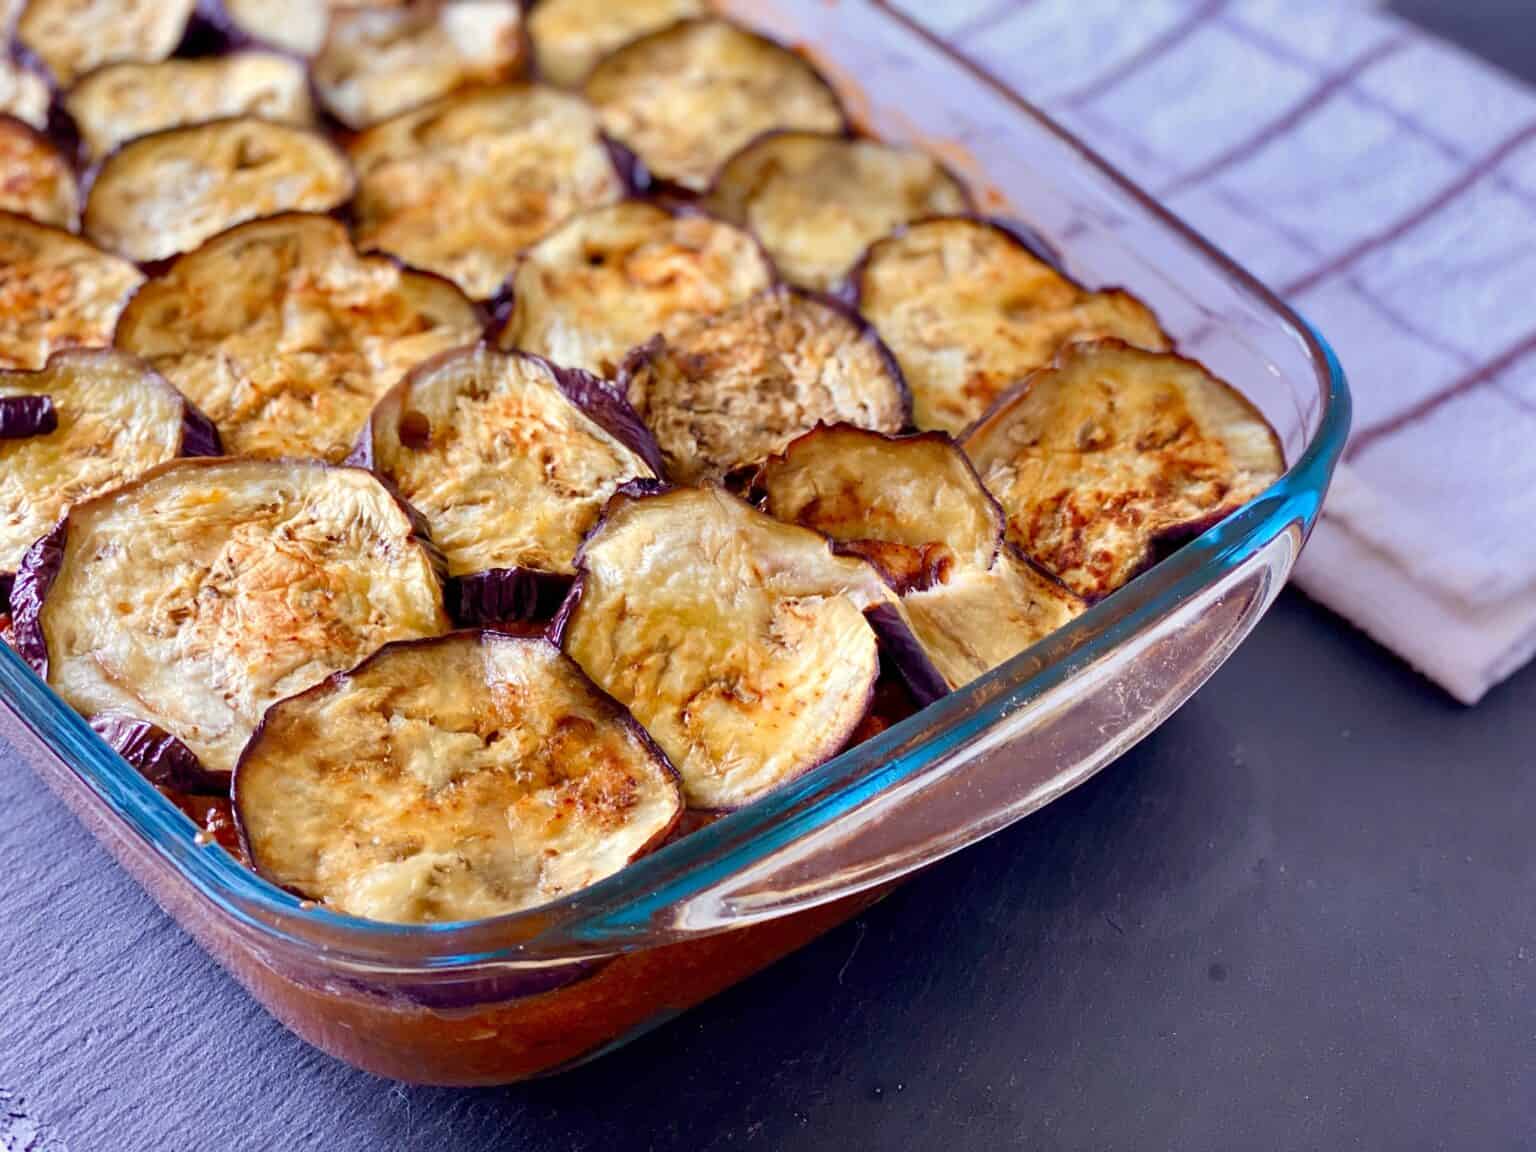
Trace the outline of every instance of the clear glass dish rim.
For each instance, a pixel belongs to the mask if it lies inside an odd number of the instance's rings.
[[[955,65],[994,90],[1037,127],[1069,145],[1123,194],[1151,214],[1301,338],[1318,379],[1321,410],[1316,432],[1284,475],[1265,492],[1074,622],[987,676],[816,769],[780,791],[652,854],[592,887],[535,909],[487,920],[426,925],[393,925],[338,915],[275,887],[208,842],[185,815],[115,753],[5,645],[0,643],[0,700],[137,837],[219,911],[264,940],[322,954],[327,964],[366,970],[443,975],[496,965],[527,966],[557,964],[646,947],[655,915],[674,901],[746,868],[785,843],[829,826],[877,794],[919,775],[959,744],[1105,655],[1249,558],[1293,525],[1311,528],[1348,437],[1351,403],[1343,367],[1324,338],[1264,285],[1142,191],[1092,149],[995,77],[884,0],[869,0],[881,13],[921,38]]]

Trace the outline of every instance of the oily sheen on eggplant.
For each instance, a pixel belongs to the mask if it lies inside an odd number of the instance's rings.
[[[209,774],[228,774],[266,707],[356,663],[389,641],[439,635],[448,628],[432,552],[413,513],[366,471],[305,461],[221,459],[171,461],[108,493],[80,503],[26,552],[11,595],[17,648],[62,698],[90,721],[123,716],[152,725],[186,747]]]
[[[826,533],[845,551],[870,559],[900,592],[913,632],[951,689],[962,687],[1076,618],[1086,607],[1077,596],[1018,557],[1004,541],[1005,519],[1002,510],[983,486],[961,449],[946,434],[930,433],[894,438],[847,426],[817,428],[767,463],[757,478],[770,514]]]
[[[514,269],[519,255],[577,212],[619,201],[625,192],[591,108],[569,94],[540,85],[511,85],[465,91],[385,121],[358,135],[349,148],[361,182],[355,209],[358,245],[392,253],[411,264],[450,277],[475,299],[491,298]]]
[[[388,922],[429,923],[487,918],[535,907],[595,883],[663,842],[684,808],[675,770],[635,722],[548,640],[474,632],[390,645],[351,670],[271,708],[239,761],[234,777],[235,817],[254,866],[266,879],[342,913]]]
[[[1013,233],[986,220],[961,217],[923,221],[873,245],[854,275],[859,307],[896,355],[913,393],[916,426],[958,434],[978,418],[1001,392],[1050,360],[1067,342],[1112,337],[1157,351],[1171,346],[1148,307],[1122,291],[1087,292],[1046,263]]]
[[[627,43],[599,61],[583,88],[607,132],[634,153],[651,178],[694,192],[706,191],[725,160],[755,137],[777,128],[839,133],[847,128],[844,111],[834,90],[804,58],[782,46],[719,18],[686,20]]]
[[[30,53],[13,45],[10,53],[0,53],[0,113],[13,117],[40,131],[49,128],[52,93],[49,79],[42,67]],[[0,18],[4,7],[0,6]]]
[[[877,337],[856,315],[827,299],[779,286],[716,315],[705,317],[639,350],[624,367],[619,380],[628,399],[649,426],[661,448],[668,478],[683,483],[722,479],[744,466],[755,465],[819,423],[846,422],[888,433],[902,430],[909,418],[909,400],[898,367]]]
[[[373,413],[355,459],[370,466],[425,515],[449,568],[451,610],[465,624],[551,617],[570,583],[577,548],[610,497],[625,482],[655,478],[661,463],[653,440],[628,405],[603,382],[532,356],[477,347],[451,353],[421,366],[383,399]]]
[[[720,171],[706,201],[710,210],[757,235],[788,281],[822,291],[837,287],[868,246],[900,226],[922,218],[968,211],[972,204],[965,186],[939,162],[924,153],[837,134],[777,131],[753,141],[729,159]]]
[[[835,755],[845,746],[868,710],[880,667],[880,636],[909,637],[897,597],[870,564],[833,553],[825,536],[780,523],[716,487],[618,493],[577,557],[578,577],[557,627],[564,648],[602,688],[628,707],[678,768],[689,805],[710,810],[741,806]],[[910,680],[929,674],[921,655],[909,649],[893,653],[897,660],[918,660],[902,670]]]
[[[313,56],[322,46],[332,14],[340,8],[394,9],[408,6],[414,0],[199,0],[201,20],[222,45],[228,47],[268,47],[301,57]]]
[[[83,74],[109,61],[156,61],[168,58],[181,42],[196,5],[195,0],[26,0],[15,28],[16,38],[45,64],[58,85],[67,89]]]
[[[717,314],[769,287],[775,278],[772,266],[753,237],[727,224],[697,214],[674,214],[647,202],[630,200],[578,215],[526,252],[512,280],[513,308],[496,342],[503,348],[517,348],[548,357],[556,363],[607,377],[615,376],[627,353],[656,335],[670,333],[701,317]]]
[[[323,135],[302,128],[246,117],[170,129],[124,143],[101,163],[88,195],[83,222],[85,234],[100,245],[140,263],[160,261],[191,250],[213,236],[243,222],[284,212],[329,212],[350,200],[356,181],[343,153]]]
[[[291,455],[343,460],[377,400],[417,363],[478,338],[482,320],[476,307],[445,279],[403,268],[389,257],[358,255],[341,223],[323,215],[289,214],[243,224],[204,243],[141,288],[119,318],[116,346],[146,358],[211,416],[232,453],[268,457]]]
[[[143,275],[134,264],[101,250],[73,234],[11,213],[0,212],[0,368],[40,369],[55,350],[76,346],[94,347],[110,344],[115,323],[129,295],[143,282]]]
[[[668,26],[678,20],[705,15],[708,7],[704,0],[536,0],[527,22],[538,74],[544,80],[569,89],[581,85],[599,59],[629,41]]]
[[[1157,559],[1158,545],[1195,536],[1267,488],[1284,472],[1284,456],[1274,430],[1247,400],[1192,360],[1137,349],[1115,340],[1066,346],[1050,368],[1034,374],[1003,398],[969,434],[963,444],[984,482],[1007,513],[1009,538],[1025,553],[1086,599],[1103,597],[1128,581]]]
[[[0,211],[12,213],[66,230],[78,227],[80,215],[80,193],[73,167],[59,147],[42,132],[19,119],[0,115],[0,169],[5,175],[0,184]]]

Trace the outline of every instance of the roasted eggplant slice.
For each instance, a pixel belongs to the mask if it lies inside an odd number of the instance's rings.
[[[13,117],[40,131],[49,128],[52,97],[49,79],[24,51],[0,52],[0,113]]]
[[[871,247],[855,277],[860,309],[894,351],[912,390],[917,427],[958,433],[977,419],[1003,390],[1049,362],[1058,349],[1067,342],[1112,337],[1158,351],[1171,345],[1148,308],[1122,291],[1087,292],[1038,258],[1020,239],[998,225],[972,218],[946,218],[921,222]]]
[[[1138,350],[1116,340],[1066,346],[1052,368],[1035,373],[999,402],[966,438],[965,449],[1007,514],[1009,538],[1025,553],[1086,599],[1101,598],[1127,582],[1157,558],[1159,545],[1192,537],[1268,487],[1284,470],[1283,454],[1273,429],[1248,401],[1190,359]]]
[[[413,0],[201,0],[199,8],[205,21],[225,44],[236,46],[254,45],[272,47],[297,56],[311,56],[321,49],[333,11],[352,8],[393,9],[407,6]]]
[[[527,252],[512,279],[513,310],[497,341],[502,348],[518,348],[545,356],[562,365],[612,378],[628,352],[660,333],[670,333],[692,321],[743,302],[773,283],[773,269],[753,237],[727,224],[699,215],[673,215],[649,203],[632,200],[578,215]]]
[[[740,468],[758,463],[819,423],[846,422],[885,432],[899,431],[908,421],[908,398],[898,369],[883,345],[857,317],[829,301],[782,286],[655,341],[631,357],[620,376],[626,396],[648,424],[661,447],[668,477],[683,484],[722,479]]]
[[[0,172],[4,172],[4,180],[0,182],[0,210],[25,216],[42,223],[73,231],[78,228],[80,210],[79,189],[72,166],[59,149],[43,133],[15,117],[0,115]]]
[[[624,190],[592,112],[576,97],[537,85],[514,85],[465,92],[390,119],[359,135],[350,150],[361,181],[356,209],[359,246],[389,251],[412,264],[448,276],[478,300],[492,297],[515,266],[519,254],[577,212],[618,201]]]
[[[0,573],[14,573],[30,543],[49,529],[73,505],[124,484],[161,463],[181,455],[211,455],[219,450],[217,437],[208,421],[161,377],[135,358],[107,350],[69,350],[56,353],[42,370],[33,372],[0,371],[0,424],[30,425],[31,434],[13,438],[0,434]]]
[[[681,22],[624,45],[596,64],[584,89],[609,134],[630,149],[653,178],[696,192],[707,189],[724,160],[758,135],[778,128],[837,133],[846,130],[846,118],[836,93],[805,59],[784,47],[720,19],[706,18]]]
[[[55,350],[73,346],[103,346],[111,343],[113,327],[129,294],[145,279],[133,264],[100,250],[75,235],[13,214],[0,212],[0,368],[40,369]]]
[[[243,224],[184,256],[136,294],[119,321],[115,343],[152,363],[215,420],[231,453],[269,457],[293,455],[342,460],[377,400],[413,366],[445,350],[477,340],[482,326],[478,310],[449,281],[404,269],[387,257],[357,255],[342,224],[322,215],[289,214]]]
[[[638,725],[548,640],[477,632],[388,646],[357,667],[271,708],[240,760],[234,782],[236,820],[256,870],[273,882],[348,915],[401,923],[464,921],[511,913],[544,904],[607,877],[664,841],[684,808],[675,771]]]
[[[903,225],[925,217],[968,211],[972,204],[965,186],[939,162],[924,153],[887,146],[874,141],[807,132],[780,132],[761,137],[734,155],[722,168],[706,203],[712,211],[758,235],[787,280],[824,291],[837,286],[870,244]]]
[[[538,72],[543,79],[563,87],[579,87],[601,57],[633,39],[669,26],[679,20],[705,15],[708,7],[704,0],[538,0],[529,16],[528,25]]]
[[[237,118],[168,130],[133,140],[112,153],[99,167],[87,200],[83,229],[96,242],[137,262],[155,262],[189,251],[218,233],[246,221],[287,211],[327,212],[349,201],[355,184],[352,172],[340,150],[316,132],[252,118]]]
[[[145,63],[125,62],[106,65],[82,77],[63,100],[88,153],[95,158],[103,157],[124,142],[164,130],[231,117],[250,116],[300,126],[311,126],[316,122],[306,74],[301,62],[277,53],[248,51],[224,56]]]
[[[43,62],[61,88],[69,88],[78,77],[104,63],[120,61],[156,61],[168,58],[181,42],[196,5],[195,0],[27,0],[14,31],[19,41]]]
[[[638,417],[602,381],[555,367],[533,355],[499,352],[481,347],[448,354],[417,369],[376,407],[357,458],[370,465],[425,515],[453,579],[451,605],[466,624],[552,615],[573,572],[575,552],[610,496],[628,481],[654,479],[660,463],[656,447]]]
[[[906,623],[894,593],[869,564],[834,554],[824,536],[778,522],[717,488],[617,495],[578,555],[578,576],[558,628],[564,647],[597,683],[629,708],[678,767],[690,806],[713,809],[738,807],[840,752],[868,710],[881,663],[874,614]]]
[[[356,663],[388,641],[439,635],[447,626],[434,559],[411,510],[366,471],[300,461],[223,459],[175,461],[105,495],[80,503],[27,551],[11,595],[18,650],[63,698],[87,718],[128,716],[152,724],[190,749],[209,773],[228,773],[266,707]]]
[[[321,104],[341,123],[356,130],[473,84],[493,84],[515,79],[523,69],[523,35],[521,11],[515,0],[430,0],[399,8],[338,8],[332,15],[325,41],[311,67]]]

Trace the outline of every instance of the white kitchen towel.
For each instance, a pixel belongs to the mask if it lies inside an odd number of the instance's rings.
[[[1322,0],[903,0],[907,12],[1050,113],[1293,303],[1333,344],[1347,370],[1355,397],[1355,425],[1345,464],[1296,577],[1305,592],[1350,620],[1469,704],[1536,652],[1536,95],[1513,79],[1369,4]]]

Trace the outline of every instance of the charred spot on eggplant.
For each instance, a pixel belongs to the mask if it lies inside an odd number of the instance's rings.
[[[808,61],[782,46],[718,18],[686,20],[627,43],[600,61],[589,76],[584,89],[608,133],[633,151],[652,177],[698,193],[707,189],[724,161],[758,135],[780,128],[835,133],[846,130],[845,114],[835,92]]]
[[[167,59],[181,42],[196,5],[195,0],[27,0],[15,28],[15,37],[45,64],[61,89],[70,87],[78,77],[103,64],[116,61],[153,61]]]
[[[566,88],[577,87],[585,80],[599,59],[627,42],[682,20],[705,15],[708,7],[704,0],[537,0],[529,16],[528,26],[538,73],[545,80]]]
[[[459,93],[380,123],[359,135],[349,148],[361,182],[355,209],[358,245],[392,253],[412,264],[449,277],[475,299],[491,298],[514,269],[519,255],[577,212],[619,201],[625,192],[591,110],[579,98],[540,85],[511,85]]]
[[[607,377],[615,376],[627,353],[656,335],[672,332],[694,320],[726,310],[772,285],[773,268],[752,236],[722,222],[698,214],[672,214],[648,202],[629,200],[578,215],[529,250],[522,258],[512,281],[513,309],[497,341],[502,348],[518,348],[545,356],[557,363]]]
[[[908,421],[908,399],[899,370],[879,339],[856,316],[828,300],[780,286],[723,312],[700,320],[638,351],[625,366],[620,381],[628,400],[642,416],[660,444],[668,478],[685,483],[721,479],[784,448],[792,439],[822,423],[846,422],[884,432],[898,432]]]
[[[316,120],[303,64],[287,56],[266,52],[247,51],[220,57],[169,60],[151,63],[123,62],[104,65],[81,78],[64,99],[64,105],[77,128],[84,147],[92,158],[103,157],[125,142],[168,129],[245,115],[303,127],[313,126]]]
[[[345,157],[335,145],[318,133],[290,125],[245,117],[165,130],[124,143],[101,163],[90,191],[84,212],[84,231],[94,242],[140,263],[164,260],[191,250],[218,233],[244,222],[284,212],[329,212],[350,200],[356,182]]]
[[[387,646],[364,663],[270,709],[236,768],[234,791],[237,823],[256,870],[269,880],[339,912],[381,921],[408,923],[460,921],[506,914],[541,905],[599,881],[663,842],[684,809],[675,771],[637,724],[548,640],[477,632]]]
[[[1116,340],[1064,347],[1052,367],[1032,375],[998,403],[965,439],[965,449],[1007,514],[1009,538],[1026,554],[1083,597],[1094,600],[1116,590],[1153,561],[1160,540],[1191,534],[1225,516],[1267,488],[1284,470],[1283,454],[1273,429],[1246,399],[1190,359],[1136,349]]]
[[[938,161],[925,153],[836,134],[777,131],[752,142],[728,160],[718,174],[706,202],[712,211],[757,235],[789,282],[825,291],[838,286],[869,245],[900,226],[926,217],[969,211],[972,202],[964,185]]]
[[[912,389],[917,427],[959,433],[978,418],[1003,390],[1050,361],[1060,347],[1070,342],[1112,337],[1158,351],[1171,346],[1150,309],[1123,291],[1088,292],[1042,261],[1010,231],[978,218],[945,218],[920,222],[872,246],[855,275],[858,305],[895,354]]]
[[[472,84],[494,84],[517,78],[523,67],[522,13],[516,0],[458,0],[451,2],[430,2],[398,7],[342,7],[332,13],[327,35],[311,66],[317,92],[326,110],[348,128],[359,129]]]
[[[39,130],[15,117],[0,115],[0,169],[6,176],[0,184],[0,211],[18,214],[71,232],[79,226],[80,194],[73,167],[58,147]]]
[[[12,595],[18,649],[59,695],[87,719],[123,715],[155,726],[191,750],[206,772],[228,773],[266,707],[352,665],[389,641],[438,635],[448,628],[434,559],[410,510],[367,472],[306,461],[221,459],[173,461],[105,494],[78,504],[24,556]]]
[[[140,288],[118,321],[116,345],[148,360],[215,420],[231,453],[264,457],[313,456],[337,462],[344,458],[377,400],[412,367],[442,352],[476,340],[482,327],[479,311],[454,285],[436,276],[407,270],[388,257],[358,255],[341,223],[323,215],[290,214],[247,223],[213,238]]]

